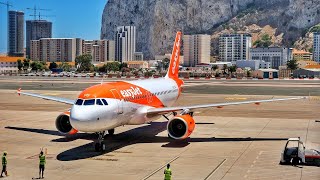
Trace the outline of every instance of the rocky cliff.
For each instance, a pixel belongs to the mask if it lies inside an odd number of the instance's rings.
[[[242,32],[257,33],[257,36],[267,29],[272,33],[275,44],[291,46],[306,33],[309,28],[314,25],[320,23],[320,0],[108,0],[102,16],[101,38],[106,39],[114,39],[115,27],[125,25],[135,25],[137,28],[137,51],[142,51],[147,59],[151,59],[156,55],[171,52],[172,45],[176,31],[182,30],[184,34],[204,33],[212,35],[213,41],[212,46],[213,50],[212,53],[215,54],[216,43],[215,39],[219,33],[226,31],[231,32]]]

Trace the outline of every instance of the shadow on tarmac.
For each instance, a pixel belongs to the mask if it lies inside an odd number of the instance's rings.
[[[218,138],[214,137],[204,138],[194,138],[190,137],[186,139],[182,140],[175,140],[168,137],[155,136],[166,129],[167,122],[152,122],[146,125],[123,132],[118,134],[112,135],[106,135],[105,139],[106,147],[106,151],[102,152],[94,152],[94,141],[65,151],[57,155],[57,159],[61,161],[71,161],[84,159],[91,158],[112,152],[121,149],[121,148],[135,144],[146,143],[167,143],[160,147],[167,148],[180,148],[185,147],[194,142],[225,142],[248,141],[283,141],[289,138],[253,138],[249,137],[243,138]],[[38,129],[29,128],[13,127],[4,127],[8,129],[18,130],[50,135],[61,136],[61,138],[53,139],[52,142],[65,142],[72,141],[78,139],[95,140],[96,138],[95,134],[80,133],[69,137],[65,137],[57,131]]]

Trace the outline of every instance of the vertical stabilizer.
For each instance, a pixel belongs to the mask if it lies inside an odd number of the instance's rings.
[[[179,30],[176,35],[175,41],[174,44],[172,53],[170,61],[170,64],[167,73],[166,78],[178,79],[178,75],[180,59],[180,51],[182,34]]]

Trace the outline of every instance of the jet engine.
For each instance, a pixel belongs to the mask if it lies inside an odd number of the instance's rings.
[[[56,122],[55,122],[57,130],[63,134],[71,134],[69,135],[75,134],[79,131],[75,129],[71,126],[70,119],[70,112],[65,112],[61,114],[56,118]]]
[[[167,130],[170,137],[176,139],[184,139],[190,136],[193,131],[195,127],[195,122],[193,118],[190,114],[187,114],[183,115],[179,115],[175,116],[170,120],[169,121],[167,125]]]

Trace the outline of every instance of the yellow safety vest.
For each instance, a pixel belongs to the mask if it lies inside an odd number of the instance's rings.
[[[7,165],[7,160],[6,156],[2,156],[2,165],[5,166]]]
[[[45,155],[39,155],[40,165],[45,165],[46,164],[46,160]]]
[[[163,179],[167,180],[171,180],[171,174],[172,176],[171,170],[172,169],[169,168],[165,169],[164,174],[165,174],[165,178]]]

